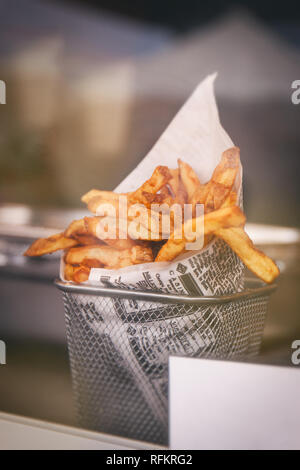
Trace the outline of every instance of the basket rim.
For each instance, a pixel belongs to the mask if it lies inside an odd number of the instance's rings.
[[[60,290],[67,293],[82,294],[105,297],[120,298],[128,298],[138,300],[152,301],[162,303],[175,303],[179,304],[183,303],[188,304],[219,304],[248,299],[263,296],[270,296],[277,288],[277,283],[266,284],[259,280],[249,278],[245,278],[245,289],[239,292],[215,296],[197,296],[181,295],[147,291],[140,291],[127,289],[123,289],[111,287],[104,287],[80,285],[58,279],[54,281],[55,286]]]

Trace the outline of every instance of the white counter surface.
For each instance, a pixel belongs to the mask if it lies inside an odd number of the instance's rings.
[[[151,444],[122,438],[110,435],[87,431],[81,429],[64,426],[4,413],[0,413],[0,450],[138,450],[142,449],[149,450],[159,449],[159,447]]]

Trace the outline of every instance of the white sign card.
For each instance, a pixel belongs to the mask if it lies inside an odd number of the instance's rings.
[[[211,449],[224,450],[251,449],[255,450],[266,449],[300,449],[300,367],[283,367],[204,359],[171,357],[169,361],[169,382],[170,404],[169,413],[170,421],[170,448],[175,449]]]

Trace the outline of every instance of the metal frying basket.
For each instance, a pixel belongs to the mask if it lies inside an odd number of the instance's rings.
[[[82,427],[165,445],[168,441],[168,357],[172,355],[226,359],[251,357],[258,354],[263,332],[269,296],[275,289],[276,285],[265,285],[258,281],[247,282],[243,292],[215,297],[194,297],[119,289],[81,286],[57,280],[56,285],[63,293],[69,353],[75,399],[79,423]]]

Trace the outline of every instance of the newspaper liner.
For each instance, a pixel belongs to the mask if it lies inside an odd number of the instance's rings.
[[[106,298],[98,312],[93,296],[83,295],[80,300],[80,309],[85,311],[91,304],[102,320],[97,321],[97,316],[84,316],[85,325],[91,329],[91,342],[109,337],[115,351],[142,394],[147,406],[163,430],[156,442],[166,442],[167,428],[167,367],[169,354],[200,356],[209,348],[212,354],[220,355],[216,331],[203,321],[203,328],[199,327],[195,335],[195,317],[199,323],[207,308],[201,306],[192,316],[178,317],[174,325],[174,318],[169,319],[170,305],[156,304],[155,309],[163,313],[163,333],[160,319],[145,320],[148,327],[144,327],[143,317],[153,310],[153,303],[143,302],[143,308],[138,302],[122,299],[122,314],[120,318],[120,306],[111,298]],[[152,175],[154,167],[162,164],[176,169],[178,157],[190,164],[199,176],[201,182],[208,181],[220,160],[223,151],[234,145],[230,138],[221,126],[214,94],[215,74],[209,76],[201,83],[183,106],[149,153],[115,190],[119,192],[126,192],[134,190]],[[170,263],[150,263],[132,266],[118,270],[92,269],[88,281],[84,284],[140,290],[150,290],[165,293],[177,293],[191,295],[217,295],[236,292],[243,288],[243,264],[231,249],[221,240],[215,239],[200,252],[186,253]],[[136,339],[140,346],[139,352],[147,363],[152,362],[155,355],[155,363],[161,365],[161,373],[155,375],[155,380],[142,365],[141,358],[132,346],[130,315],[139,314],[141,319],[140,328],[135,327]],[[241,167],[234,187],[242,205],[242,169]],[[246,348],[235,348],[234,344],[222,356],[246,354]],[[222,316],[222,306],[214,306],[211,310],[214,315]],[[63,280],[64,263],[62,258],[60,276]],[[76,376],[76,364],[73,360],[72,371]],[[134,409],[134,405],[128,397],[128,404]],[[146,434],[145,439],[157,440]],[[232,331],[233,338],[237,339],[234,331]],[[115,432],[120,432],[120,427]]]

